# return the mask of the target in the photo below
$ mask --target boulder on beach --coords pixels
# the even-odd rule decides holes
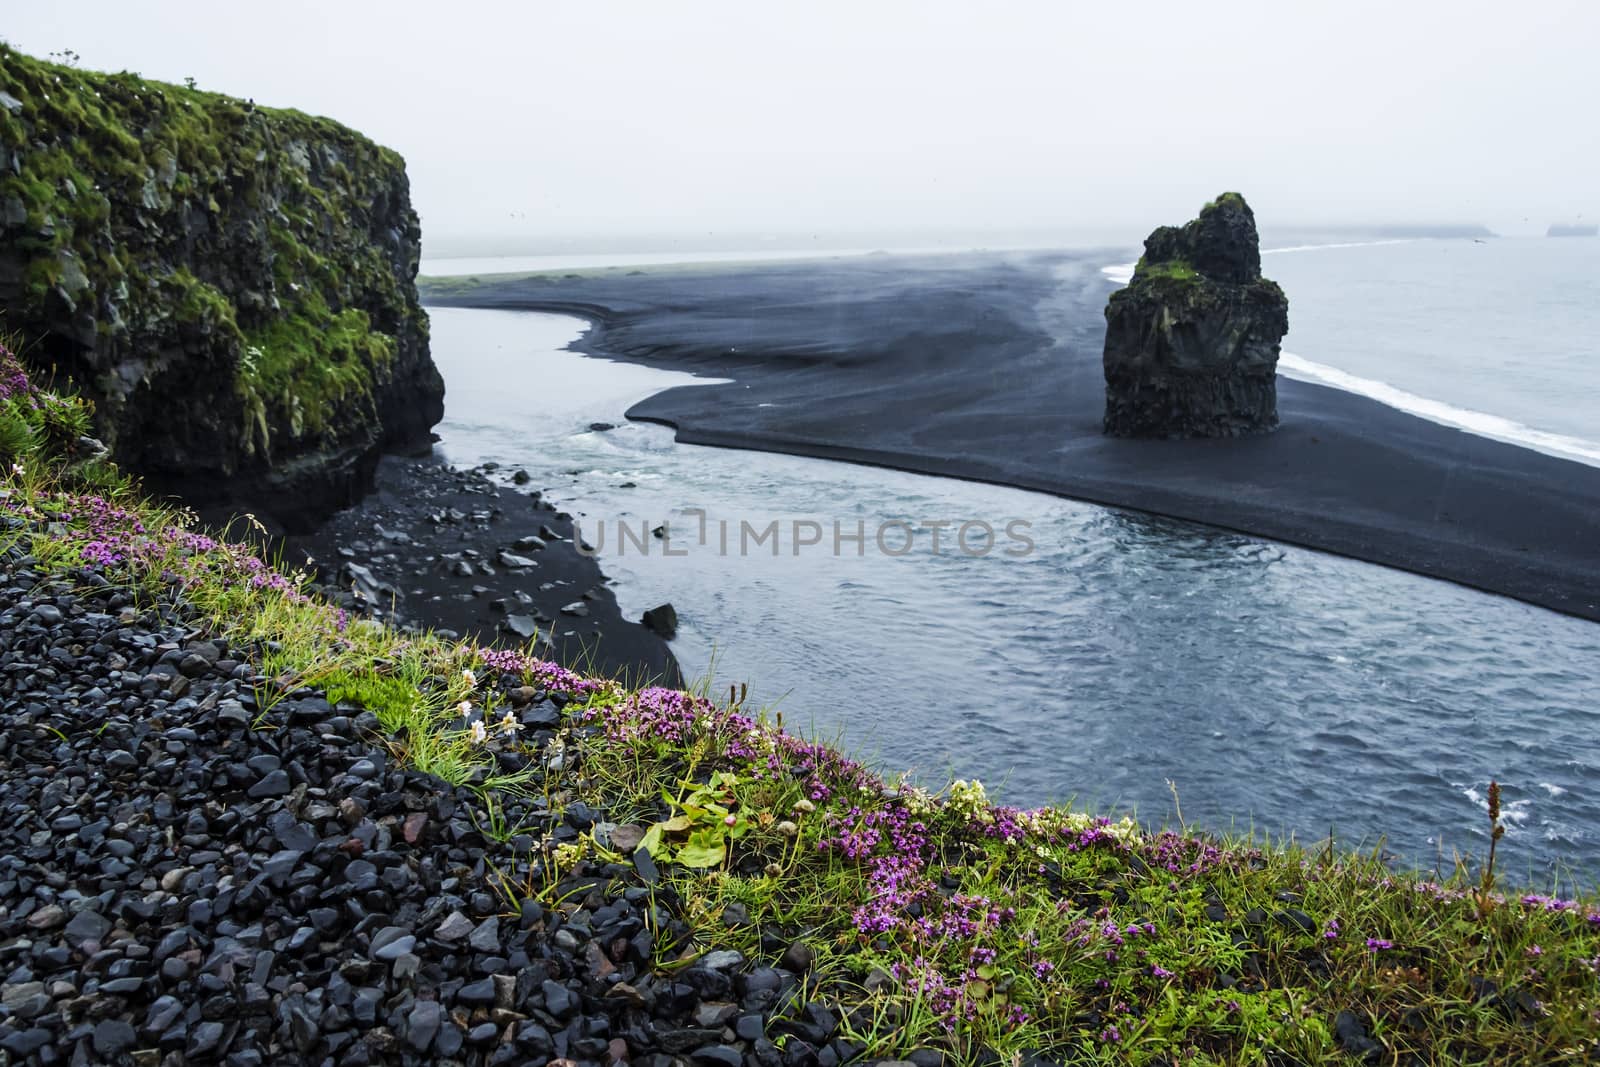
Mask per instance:
[[[1202,209],[1198,217],[1181,227],[1160,226],[1145,242],[1145,251],[1128,286],[1112,294],[1105,311],[1107,326],[1103,355],[1106,386],[1104,432],[1112,436],[1169,438],[1228,437],[1268,432],[1276,427],[1276,366],[1282,338],[1288,330],[1287,299],[1277,284],[1261,276],[1258,235],[1252,211],[1239,193],[1224,193]]]
[[[675,609],[671,603],[665,603],[644,612],[641,621],[642,625],[663,638],[669,640],[675,637],[678,623],[678,619]]]

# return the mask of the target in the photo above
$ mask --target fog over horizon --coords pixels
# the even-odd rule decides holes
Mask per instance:
[[[1599,5],[1585,2],[1344,4],[1319,8],[1278,3],[1018,4],[824,2],[792,7],[730,3],[314,4],[300,0],[249,10],[181,0],[149,6],[86,0],[69,5],[20,5],[8,13],[0,38],[37,57],[72,49],[84,69],[122,70],[332,117],[404,155],[429,254],[871,244],[950,240],[999,245],[1055,240],[1135,240],[1157,224],[1180,222],[1222,189],[1243,191],[1266,229],[1389,223],[1483,223],[1500,233],[1542,233],[1549,223],[1600,220]]]

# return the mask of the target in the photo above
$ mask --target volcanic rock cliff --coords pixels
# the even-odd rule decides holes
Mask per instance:
[[[1160,227],[1151,234],[1129,285],[1111,295],[1107,308],[1104,365],[1106,384],[1105,433],[1125,437],[1226,437],[1270,431],[1276,427],[1276,366],[1281,339],[1287,331],[1287,300],[1277,284],[1261,277],[1259,245],[1253,213],[1239,193],[1225,193],[1204,207],[1197,218],[1182,227]]]
[[[424,448],[442,412],[443,382],[428,352],[428,323],[414,292],[421,234],[400,156],[329,120],[122,74],[108,75],[42,62],[0,45],[0,328],[26,341],[28,363],[65,376],[97,405],[100,431],[116,459],[158,491],[172,491],[200,507],[226,503],[265,510],[292,528],[304,526],[362,492],[382,451]]]

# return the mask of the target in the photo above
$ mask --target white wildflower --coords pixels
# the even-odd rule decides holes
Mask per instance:
[[[502,733],[514,735],[517,732],[525,729],[525,726],[516,719],[512,712],[508,710],[499,721],[498,727]]]
[[[1132,843],[1140,839],[1140,834],[1137,826],[1129,817],[1124,817],[1104,827],[1106,833],[1124,843]]]
[[[936,809],[931,794],[925,789],[918,787],[902,787],[899,794],[906,808],[911,814],[920,816],[930,814]]]
[[[471,725],[470,732],[472,741],[476,743],[482,743],[486,741],[488,737],[488,733],[484,723],[480,720],[475,720]]]
[[[980,823],[990,823],[993,818],[988,797],[981,781],[975,779],[970,782],[963,780],[956,780],[950,785],[948,807],[955,814]]]

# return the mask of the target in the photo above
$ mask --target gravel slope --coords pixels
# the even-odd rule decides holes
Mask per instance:
[[[176,603],[139,604],[90,570],[63,580],[41,579],[15,548],[0,558],[0,1051],[8,1063],[227,1064],[598,1064],[833,1065],[857,1050],[836,1036],[837,1017],[813,997],[803,974],[810,952],[765,931],[762,944],[789,967],[757,966],[733,952],[708,953],[667,975],[650,968],[658,937],[680,945],[688,931],[646,854],[630,864],[581,861],[543,899],[512,908],[490,890],[493,870],[524,881],[537,836],[571,842],[603,816],[580,802],[554,814],[541,799],[507,804],[506,818],[524,831],[503,844],[478,832],[474,794],[395,767],[368,714],[301,688],[265,710],[256,702],[253,672],[239,649],[208,636]],[[545,694],[522,688],[508,693],[530,741],[550,740],[561,711]]]

